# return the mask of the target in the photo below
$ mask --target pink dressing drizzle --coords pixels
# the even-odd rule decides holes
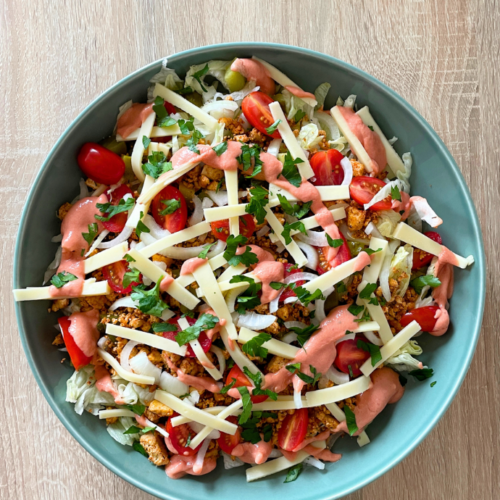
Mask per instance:
[[[69,332],[76,344],[85,355],[90,358],[93,357],[97,349],[97,342],[99,338],[99,333],[97,330],[97,325],[99,321],[99,312],[93,308],[91,311],[81,313],[79,312],[74,313],[69,316],[70,323]]]
[[[238,58],[231,64],[231,70],[239,73],[245,77],[248,81],[255,81],[256,85],[259,86],[261,91],[269,95],[273,95],[275,92],[275,81],[270,77],[269,72],[263,64],[253,59],[242,59]]]
[[[196,257],[187,260],[183,263],[181,267],[180,274],[182,276],[194,273],[196,270],[208,261],[208,259],[198,258],[200,257]]]
[[[166,274],[160,283],[160,291],[164,292],[168,290],[169,286],[174,282],[174,278],[168,274]]]
[[[107,392],[113,396],[116,404],[125,404],[125,401],[123,401],[118,391],[115,387],[110,375],[107,369],[102,365],[95,366],[96,388],[101,392]]]
[[[56,273],[65,272],[75,275],[78,279],[71,281],[60,288],[51,285],[49,288],[49,293],[51,297],[76,297],[80,296],[82,292],[85,275],[82,252],[88,251],[89,246],[83,237],[81,233],[88,233],[88,224],[97,223],[99,234],[103,229],[102,222],[95,220],[95,215],[99,215],[100,213],[96,206],[99,203],[103,204],[107,202],[107,196],[103,194],[99,197],[90,197],[84,198],[73,205],[64,218],[61,227],[61,232],[63,236],[62,243],[62,255],[61,262]]]
[[[153,111],[153,104],[143,104],[135,103],[119,117],[117,124],[117,133],[125,139],[133,132],[140,127],[146,119]]]
[[[200,377],[188,375],[175,365],[168,356],[164,355],[163,358],[167,363],[170,369],[176,373],[179,380],[187,385],[194,387],[196,390],[201,391],[207,390],[213,393],[220,393],[220,388],[214,380],[210,378],[206,377]]]
[[[233,456],[237,457],[244,462],[250,464],[263,464],[269,457],[273,448],[272,442],[265,442],[261,433],[261,441],[255,444],[248,442],[238,444],[231,453]]]
[[[182,456],[177,454],[171,457],[170,463],[166,466],[165,471],[167,475],[170,479],[179,479],[187,474],[192,475],[202,475],[207,474],[214,470],[217,464],[216,459],[212,458],[206,458],[203,460],[203,464],[201,468],[195,468],[196,455],[190,456]]]

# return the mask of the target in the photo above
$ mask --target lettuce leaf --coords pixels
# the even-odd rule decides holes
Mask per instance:
[[[120,417],[117,422],[114,423],[107,426],[107,431],[113,439],[123,445],[133,446],[135,441],[139,441],[140,435],[138,434],[124,434],[124,432],[134,425],[137,426],[136,420],[130,417]]]
[[[324,137],[319,135],[319,130],[317,126],[313,123],[308,123],[302,127],[297,138],[299,143],[302,148],[308,150],[313,148],[319,144]]]
[[[377,228],[383,236],[390,238],[392,237],[398,223],[400,222],[401,218],[400,214],[392,210],[386,210],[377,212],[379,219],[376,225]]]
[[[332,86],[328,83],[327,82],[320,84],[316,89],[314,93],[314,94],[317,101],[317,105],[315,106],[315,110],[317,110],[321,108],[324,104],[326,97],[331,87]]]
[[[412,356],[421,355],[423,351],[416,341],[412,340],[403,345],[402,348],[395,352],[392,356],[387,359],[385,363],[391,365],[391,367],[399,371],[409,371],[421,368],[420,362]]]
[[[391,265],[389,275],[389,280],[394,279],[400,282],[396,292],[399,296],[404,296],[408,288],[411,276],[411,270],[413,259],[413,247],[407,243],[404,247],[399,247],[391,261]]]
[[[212,60],[207,63],[191,66],[186,75],[185,82],[185,87],[190,87],[195,91],[202,95],[209,93],[209,98],[211,98],[215,95],[216,89],[214,85],[209,85],[205,84],[205,80],[206,76],[211,76],[215,78],[227,89],[229,88],[225,79],[225,73],[231,62],[227,60]],[[205,68],[208,63],[208,70],[204,75],[199,77],[200,82],[193,75],[199,72]],[[202,89],[202,84],[205,88],[207,92]]]

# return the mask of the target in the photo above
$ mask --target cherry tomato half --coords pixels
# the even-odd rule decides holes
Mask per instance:
[[[103,222],[103,225],[105,229],[111,232],[118,233],[122,231],[125,226],[128,216],[128,212],[122,212],[115,215],[108,220]],[[115,189],[111,192],[107,191],[106,194],[112,205],[118,205],[121,199],[127,194],[132,194],[131,189],[125,185],[122,184]]]
[[[289,276],[294,274],[301,273],[302,271],[296,268],[295,269],[293,264],[288,263],[284,265],[285,271],[284,276],[285,278]],[[279,301],[283,301],[287,298],[296,296],[296,293],[288,288],[281,294]],[[302,281],[298,281],[294,284],[297,286],[301,286],[305,284],[305,281],[301,280]]]
[[[320,276],[321,275],[330,270],[351,259],[352,257],[346,240],[342,233],[340,233],[340,236],[343,241],[343,245],[340,246],[337,254],[331,263],[326,260],[326,257],[330,247],[325,247],[317,248],[318,253],[319,257],[319,263],[316,270]]]
[[[86,176],[98,183],[109,185],[117,183],[122,177],[125,171],[125,164],[122,158],[108,149],[96,143],[89,142],[83,145],[78,155],[77,161],[80,168]]]
[[[177,327],[177,331],[167,332],[162,333],[163,337],[173,341],[176,341],[177,334],[181,331],[181,329],[178,324],[179,317],[168,319],[167,323],[171,324]],[[201,332],[198,340],[202,348],[205,353],[209,351],[212,343],[211,339],[207,336],[205,332]],[[191,346],[188,343],[186,353],[186,357],[197,358]],[[185,317],[190,325],[194,325],[196,322],[195,318]]]
[[[413,254],[413,259],[412,270],[416,270],[421,268],[429,264],[434,256],[422,250],[415,248]],[[440,236],[437,232],[432,231],[428,231],[423,234],[428,237],[437,243],[442,244],[442,240]]]
[[[278,446],[284,450],[288,451],[292,451],[303,442],[307,433],[309,419],[308,410],[305,408],[295,410],[294,414],[288,414],[285,418],[278,432]]]
[[[92,361],[92,357],[86,356],[83,352],[78,346],[72,336],[69,330],[71,323],[70,318],[64,316],[57,319],[60,326],[63,336],[64,342],[66,347],[72,363],[74,367],[77,371],[82,367],[86,366]]]
[[[131,283],[128,287],[124,288],[123,285],[123,279],[125,274],[129,269],[127,261],[123,260],[106,266],[102,267],[102,272],[104,277],[108,282],[111,288],[116,292],[122,294],[128,294],[132,292],[132,286],[136,286],[142,282],[142,279],[140,278],[139,282],[135,282]]]
[[[340,152],[335,149],[331,149],[327,151],[320,151],[314,154],[310,159],[310,163],[315,175],[315,181],[312,183],[316,186],[341,185],[344,179],[344,171],[340,163],[340,162],[344,157]]]
[[[169,115],[172,114],[176,113],[176,110],[174,106],[170,103],[166,101],[164,101],[164,106],[166,110]]]
[[[234,435],[230,435],[220,431],[220,436],[217,441],[221,450],[228,454],[231,454],[235,447],[239,444],[241,435],[241,429],[240,425]],[[239,422],[235,416],[229,416],[226,420],[236,425]]]
[[[253,386],[248,378],[241,370],[237,365],[234,365],[228,374],[226,380],[226,385],[229,385],[234,378],[236,381],[234,388],[246,386],[247,388]],[[251,396],[252,402],[256,404],[264,401],[268,399],[268,396],[264,395]]]
[[[243,113],[251,125],[265,135],[275,138],[281,138],[279,131],[277,130],[270,134],[265,130],[275,123],[268,105],[274,103],[273,99],[263,92],[252,92],[243,99],[241,107]]]
[[[357,347],[357,339],[341,341],[336,347],[337,349],[337,355],[334,364],[342,373],[350,374],[349,367],[350,366],[353,376],[356,377],[361,374],[360,368],[365,361],[370,358],[370,353]]]
[[[256,227],[253,217],[249,214],[246,214],[239,218],[239,228],[240,234],[248,238],[249,238],[254,234]],[[217,238],[222,241],[226,242],[228,237],[230,233],[229,228],[229,220],[219,220],[221,221],[212,222],[211,224],[212,234]]]
[[[423,331],[428,332],[432,332],[436,324],[437,320],[435,316],[440,307],[437,306],[427,306],[414,309],[406,314],[401,318],[400,323],[403,328],[409,325],[413,321],[417,321]]]
[[[386,186],[385,182],[379,179],[366,176],[357,176],[359,177],[354,177],[350,185],[350,195],[355,201],[361,205],[370,202],[377,192],[382,188]],[[388,199],[381,200],[370,207],[370,210],[376,211],[387,210],[391,210],[392,202],[389,196]]]
[[[200,448],[202,443],[195,449],[190,448],[187,444],[189,437],[193,438],[197,435],[188,424],[182,424],[178,426],[173,427],[171,423],[171,418],[179,415],[175,413],[168,419],[166,427],[166,431],[169,435],[169,438],[172,445],[178,453],[179,455],[188,456],[192,456],[196,454]]]
[[[188,213],[186,201],[184,197],[176,187],[169,185],[164,188],[161,192],[156,195],[152,202],[152,214],[156,222],[162,227],[173,233],[180,231],[186,227]],[[163,215],[162,212],[168,209],[168,205],[162,202],[168,200],[178,200],[181,206],[172,213]]]

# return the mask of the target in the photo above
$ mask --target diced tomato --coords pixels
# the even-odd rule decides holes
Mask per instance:
[[[365,361],[370,358],[370,353],[357,347],[357,339],[352,340],[345,340],[336,345],[337,351],[337,355],[334,364],[342,373],[350,374],[349,367],[351,368],[352,374],[355,378],[361,374],[360,368]]]
[[[412,270],[416,270],[421,268],[429,264],[434,256],[422,250],[418,249],[414,249],[413,255],[413,259]],[[442,244],[442,240],[440,236],[437,232],[433,231],[428,231],[423,234],[428,237],[437,243]]]
[[[81,368],[87,365],[92,361],[92,357],[86,356],[83,352],[78,346],[72,336],[69,330],[71,323],[70,318],[64,316],[57,319],[60,326],[63,336],[64,342],[66,347],[72,363],[74,367],[77,371]]]
[[[285,268],[285,272],[284,276],[285,278],[289,276],[294,274],[301,273],[302,271],[296,268],[295,269],[293,264],[288,263],[284,265]],[[288,288],[281,294],[279,301],[283,301],[287,298],[296,296],[296,293]],[[303,280],[299,281],[298,281],[294,284],[297,286],[301,286],[307,283]]]
[[[163,137],[159,137],[151,138],[151,142],[164,143],[170,142],[169,141],[173,138],[170,136],[165,136]]]
[[[118,233],[122,231],[125,226],[128,216],[128,212],[122,212],[115,215],[108,220],[103,222],[103,225],[105,229],[111,232]],[[112,191],[107,190],[106,194],[112,205],[118,205],[121,199],[127,194],[132,194],[132,190],[128,187],[126,185],[122,184]]]
[[[437,320],[435,316],[440,307],[436,306],[426,306],[424,307],[416,308],[407,313],[401,318],[400,323],[403,328],[409,325],[413,321],[417,321],[423,331],[428,332],[432,332],[436,324]]]
[[[278,446],[284,450],[288,451],[292,451],[303,442],[307,433],[309,418],[308,411],[305,407],[301,409],[295,410],[293,414],[288,414],[283,421],[278,433]]]
[[[195,449],[190,448],[187,444],[189,437],[193,438],[197,435],[188,424],[182,424],[178,426],[173,427],[171,423],[171,418],[179,415],[175,413],[168,419],[166,427],[166,431],[169,435],[169,438],[172,445],[179,454],[185,456],[192,456],[196,454],[200,448],[201,444]]]
[[[315,181],[312,183],[316,186],[341,185],[344,179],[344,171],[340,163],[344,157],[340,152],[335,149],[331,149],[327,151],[320,151],[311,156],[309,161],[315,175]]]
[[[156,195],[152,202],[152,214],[156,222],[162,227],[173,233],[180,231],[186,227],[188,212],[186,201],[184,197],[176,187],[169,185],[164,188],[161,192]],[[167,210],[167,205],[161,202],[165,200],[176,200],[180,201],[180,207],[171,214],[162,215],[161,212]]]
[[[226,242],[230,233],[229,228],[229,220],[219,220],[221,221],[212,222],[211,224],[212,234],[217,238],[222,241]],[[249,238],[254,234],[256,227],[253,217],[249,214],[245,214],[245,215],[239,218],[239,228],[240,234],[248,238]]]
[[[248,378],[236,364],[235,364],[228,374],[226,378],[226,385],[229,385],[233,379],[236,379],[236,382],[234,386],[235,388],[244,386],[249,387],[253,386]],[[268,399],[268,396],[264,395],[251,396],[252,402],[256,404],[264,401]]]
[[[83,145],[77,157],[77,161],[80,168],[86,176],[98,183],[108,185],[117,183],[122,177],[125,171],[125,164],[123,160],[120,156],[106,148],[96,143],[89,142]]]
[[[319,258],[319,263],[316,269],[319,275],[321,275],[345,262],[346,262],[352,258],[347,242],[343,234],[341,232],[339,237],[343,240],[343,244],[338,248],[338,252],[334,259],[330,262],[327,261],[326,257],[328,254],[330,247],[325,247],[315,248],[318,252]]]
[[[116,292],[122,294],[128,294],[132,292],[132,286],[136,286],[142,282],[141,275],[139,282],[135,282],[131,283],[128,287],[124,288],[123,285],[123,279],[125,274],[129,269],[127,261],[123,260],[109,265],[102,268],[102,272],[104,277],[108,282],[111,288]]]
[[[221,450],[228,454],[231,454],[235,447],[239,444],[241,435],[241,429],[240,425],[234,435],[230,435],[220,431],[220,436],[217,441]],[[235,416],[231,416],[225,419],[233,424],[237,424],[239,422]]]
[[[176,110],[174,106],[170,103],[166,101],[164,101],[164,106],[166,110],[169,115],[172,114],[176,113]]]
[[[269,104],[274,103],[273,99],[263,92],[252,92],[243,99],[241,107],[243,113],[251,125],[264,134],[274,138],[281,138],[279,131],[277,130],[271,134],[267,133],[266,128],[269,128],[274,122],[271,112],[269,108]]]
[[[174,325],[178,328],[177,331],[167,332],[163,332],[163,337],[173,341],[176,341],[177,334],[181,331],[181,329],[178,324],[179,317],[175,317],[177,318],[172,318],[167,321],[170,324]],[[212,343],[211,339],[207,336],[205,332],[201,332],[198,340],[204,352],[208,352],[210,349]],[[191,346],[188,343],[186,353],[186,357],[197,358]],[[190,325],[194,325],[196,322],[195,318],[186,317],[186,319]]]
[[[363,205],[370,202],[377,192],[382,188],[386,186],[385,182],[379,179],[366,176],[357,176],[359,177],[354,177],[350,185],[350,195],[355,201],[361,205]],[[388,198],[380,201],[371,206],[370,210],[375,211],[390,210],[392,205],[392,201],[389,196]]]

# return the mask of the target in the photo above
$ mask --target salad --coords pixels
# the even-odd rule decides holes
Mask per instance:
[[[104,421],[110,437],[164,469],[170,479],[211,473],[220,457],[227,469],[250,464],[245,473],[249,482],[282,471],[285,482],[295,481],[306,465],[321,469],[342,457],[331,449],[337,437],[355,436],[360,447],[370,442],[366,429],[385,407],[402,399],[408,376],[422,383],[434,375],[417,357],[423,352],[416,339],[423,331],[438,337],[448,331],[454,267],[466,268],[474,259],[461,257],[444,246],[436,227],[443,223],[424,198],[410,193],[411,153],[400,157],[377,124],[368,107],[357,107],[355,95],[339,97],[331,110],[324,107],[332,85],[326,81],[311,93],[302,89],[277,68],[255,57],[227,61],[213,60],[191,67],[183,79],[164,62],[161,71],[152,78],[145,103],[126,102],[119,108],[114,133],[99,143],[84,143],[76,158],[83,175],[78,197],[60,207],[61,233],[51,240],[60,245],[40,287],[14,290],[15,300],[51,300],[50,310],[58,315],[54,343],[75,371],[67,381],[67,398],[79,415],[86,411]]]

